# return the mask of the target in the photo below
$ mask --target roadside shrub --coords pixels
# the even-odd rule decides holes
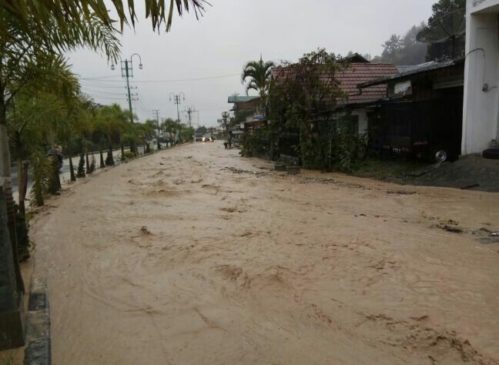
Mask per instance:
[[[333,134],[331,154],[332,167],[337,170],[345,172],[351,172],[358,167],[359,163],[365,159],[367,155],[367,135],[358,135],[343,128],[341,128]]]
[[[124,154],[122,158],[122,161],[128,161],[133,159],[136,158],[136,154],[130,151],[126,151],[125,153],[124,151]]]
[[[241,155],[247,157],[263,157],[268,158],[270,149],[270,131],[266,128],[261,128],[253,131],[245,133],[242,137],[241,144]]]
[[[17,215],[16,216],[16,231],[17,241],[18,257],[20,262],[26,261],[30,256],[29,247],[30,249],[30,242],[28,232],[29,234],[29,229],[28,222],[25,215],[21,214],[20,209],[16,206]]]

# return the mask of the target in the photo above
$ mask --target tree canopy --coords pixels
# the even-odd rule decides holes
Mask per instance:
[[[273,62],[270,61],[264,62],[261,57],[259,61],[251,61],[247,63],[243,69],[242,77],[241,78],[243,83],[250,79],[246,87],[246,91],[253,90],[257,91],[262,99],[263,100],[268,93],[272,74],[272,68],[275,66]]]
[[[427,45],[418,41],[417,38],[418,33],[425,27],[424,23],[418,26],[414,26],[403,36],[393,34],[383,45],[383,51],[381,55],[373,60],[375,62],[390,63],[398,65],[412,65],[424,62],[426,58],[427,49]]]
[[[418,35],[418,40],[428,44],[427,60],[437,60],[451,58],[456,58],[464,55],[465,45],[466,19],[465,21],[466,5],[466,0],[439,0],[433,7],[433,15],[428,19],[428,24]]]

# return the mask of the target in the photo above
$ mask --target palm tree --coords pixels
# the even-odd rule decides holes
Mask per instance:
[[[0,0],[0,11],[6,14],[17,22],[24,31],[30,29],[49,40],[52,45],[66,47],[67,40],[74,41],[75,29],[78,28],[80,32],[85,32],[89,19],[94,18],[109,27],[113,27],[116,14],[122,31],[125,24],[135,25],[137,18],[134,2],[130,0],[113,0],[109,2],[105,0],[64,0],[42,1],[24,1]],[[167,32],[171,29],[175,8],[180,16],[185,12],[193,10],[197,18],[204,13],[206,0],[143,0],[145,4],[145,16],[151,20],[153,30],[159,30],[163,24]],[[0,38],[9,35],[9,28],[1,20],[0,25]],[[59,37],[46,37],[52,35],[51,27],[56,29]],[[111,4],[114,9],[107,8]]]
[[[122,137],[129,121],[128,113],[121,108],[117,103],[110,106],[102,106],[97,109],[96,116],[97,129],[101,134],[105,136],[107,144],[107,156],[105,162],[105,166],[113,166],[115,163],[113,156],[113,142],[117,142],[121,144],[123,139]]]
[[[17,244],[15,210],[11,191],[9,137],[7,130],[8,111],[12,106],[14,98],[25,86],[28,81],[44,73],[39,58],[47,55],[60,54],[66,51],[84,47],[103,52],[111,60],[118,60],[120,46],[113,20],[116,12],[122,31],[124,24],[130,23],[134,25],[137,17],[133,0],[115,0],[111,2],[116,11],[110,13],[105,0],[73,0],[27,1],[0,0],[0,187],[0,191],[6,199],[0,199],[0,204],[7,203],[8,218],[6,223],[3,212],[0,216],[0,232],[10,231],[10,240],[14,251],[7,250],[0,258],[0,267],[4,267],[16,273],[15,279],[3,270],[0,274],[0,281],[4,282],[7,289],[5,302],[10,313],[19,313],[18,295],[24,288],[15,252]],[[197,15],[203,11],[204,0],[143,0],[145,4],[146,16],[151,18],[153,29],[157,30],[162,24],[166,24],[166,30],[170,29],[175,6],[179,14],[192,8]],[[9,337],[9,331],[22,333],[22,329],[6,328],[0,324],[1,331],[8,330],[6,339],[1,340],[11,345],[21,344],[22,340]],[[9,235],[2,235],[1,240],[7,239]]]
[[[268,94],[270,86],[270,82],[272,77],[272,68],[276,65],[270,61],[264,62],[262,58],[258,61],[251,61],[246,64],[243,70],[242,77],[242,82],[245,83],[248,79],[249,81],[246,86],[246,90],[247,94],[250,90],[254,90],[258,92],[263,104],[266,105],[266,98]]]
[[[12,107],[16,96],[29,86],[33,80],[38,80],[39,85],[45,83],[49,84],[54,62],[60,62],[61,58],[53,57],[65,50],[74,49],[80,46],[86,46],[97,51],[104,51],[109,58],[118,57],[120,44],[117,36],[117,32],[112,26],[108,26],[97,18],[89,15],[86,28],[72,27],[70,31],[66,26],[66,34],[54,27],[45,31],[46,37],[41,33],[34,31],[36,21],[32,16],[25,20],[33,27],[26,27],[24,23],[12,16],[10,9],[0,0],[0,24],[0,76],[0,185],[3,189],[10,212],[12,211],[13,201],[11,194],[10,179],[10,156],[7,126],[9,111]],[[10,218],[11,233],[15,225],[15,219]],[[7,34],[1,31],[2,27],[7,29]],[[7,4],[14,4],[8,0]],[[11,236],[15,237],[13,232]]]

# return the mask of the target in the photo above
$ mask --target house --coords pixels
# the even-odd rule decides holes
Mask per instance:
[[[382,84],[377,84],[364,88],[362,94],[359,90],[358,85],[374,80],[390,77],[398,74],[397,66],[390,64],[372,63],[361,56],[356,54],[344,60],[347,62],[347,66],[337,72],[334,76],[344,97],[337,99],[334,107],[335,115],[340,116],[348,113],[352,124],[351,128],[359,134],[367,133],[368,127],[368,107],[373,103],[386,96],[386,85]],[[278,68],[273,71],[274,80],[283,77],[288,77],[292,72],[293,65],[283,68]],[[329,75],[324,75],[320,78],[329,79]]]
[[[491,145],[492,140],[497,140],[499,136],[499,93],[498,89],[499,77],[499,0],[467,0],[467,16],[466,54],[463,119],[462,148],[462,154],[480,153]]]
[[[242,136],[247,132],[251,133],[255,130],[267,126],[267,119],[261,107],[261,98],[258,96],[245,96],[233,95],[228,98],[228,103],[233,104],[233,108],[231,110],[234,114],[234,124],[230,130],[234,144],[237,146],[240,144]]]
[[[350,65],[345,69],[339,72],[336,77],[341,89],[346,95],[346,99],[338,102],[337,109],[339,112],[346,111],[350,113],[351,117],[352,129],[357,130],[359,134],[365,134],[368,130],[368,118],[369,106],[373,103],[385,97],[387,92],[387,88],[385,84],[376,84],[366,87],[360,93],[358,85],[371,81],[394,76],[399,72],[395,65],[389,64],[371,63],[358,55],[353,58],[349,59]]]
[[[324,108],[328,110],[328,120],[322,120],[332,126],[339,122],[357,135],[365,135],[368,130],[368,112],[371,104],[386,96],[387,89],[386,85],[378,84],[365,88],[362,94],[356,85],[381,78],[390,77],[398,73],[396,66],[391,64],[372,63],[361,56],[356,54],[343,60],[343,65],[336,70],[333,75],[328,72],[321,71],[321,65],[316,65],[318,71],[317,75],[324,84],[335,84],[338,90],[333,97],[332,103],[328,101],[326,96]],[[300,129],[287,127],[280,133],[277,148],[279,155],[296,156],[300,142]],[[298,76],[295,70],[298,64],[275,68],[272,73],[274,79],[278,84],[280,80],[290,79],[298,82],[304,76]],[[320,134],[318,124],[313,122],[314,133]],[[326,106],[330,103],[330,107]]]
[[[248,115],[256,113],[260,108],[260,96],[247,96],[233,95],[228,97],[228,104],[233,104],[233,108],[230,110],[237,114],[246,114]]]
[[[399,154],[408,154],[433,159],[438,152],[438,159],[457,159],[461,152],[462,121],[463,107],[464,59],[441,62],[429,62],[419,65],[406,67],[397,75],[360,84],[359,88],[363,94],[366,89],[379,85],[387,86],[387,95],[370,106],[368,114],[369,124],[369,139],[371,148],[383,152]]]

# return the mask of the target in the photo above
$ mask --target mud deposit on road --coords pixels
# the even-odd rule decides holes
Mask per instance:
[[[36,267],[48,274],[52,316],[54,364],[168,364],[183,365],[206,364],[306,364],[341,365],[382,364],[499,364],[499,243],[484,244],[477,232],[499,231],[499,194],[436,188],[401,186],[339,175],[307,172],[293,177],[271,171],[271,166],[259,160],[241,159],[235,151],[225,151],[220,143],[183,146],[123,165],[75,186],[51,203],[54,207],[37,216],[31,237],[37,242]],[[459,227],[454,231],[441,228],[446,226]]]

